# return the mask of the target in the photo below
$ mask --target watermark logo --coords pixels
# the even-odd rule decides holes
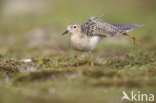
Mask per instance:
[[[131,101],[127,94],[123,91],[123,95],[124,95],[121,100],[122,102],[123,99],[127,99],[127,100]]]
[[[121,98],[121,102],[123,99],[126,99],[130,101],[154,101],[154,95],[152,94],[142,94],[139,92],[136,94],[133,93],[133,91],[131,91],[131,98],[129,97],[125,91],[123,91],[123,95],[125,95]]]

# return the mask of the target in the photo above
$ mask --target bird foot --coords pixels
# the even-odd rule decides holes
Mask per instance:
[[[133,37],[134,43],[135,45],[135,40],[141,47],[140,41],[139,43],[140,39],[134,36],[131,36],[132,39]]]
[[[140,46],[141,48],[141,45],[139,41],[140,41],[140,39],[134,36],[129,35],[125,33],[124,35],[128,36],[129,37],[133,38],[134,42],[135,45],[135,40]]]

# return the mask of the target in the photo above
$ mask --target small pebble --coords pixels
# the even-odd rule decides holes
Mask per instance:
[[[24,59],[21,61],[26,62],[32,62],[32,60],[30,59]]]

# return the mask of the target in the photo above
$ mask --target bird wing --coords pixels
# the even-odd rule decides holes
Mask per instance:
[[[144,25],[130,24],[113,24],[101,21],[105,18],[106,14],[105,16],[101,15],[103,16],[94,17],[90,17],[85,23],[81,25],[81,32],[86,35],[89,36],[101,35],[106,36],[111,36],[120,35],[125,33],[136,28],[143,26]],[[97,20],[98,19],[100,20]]]

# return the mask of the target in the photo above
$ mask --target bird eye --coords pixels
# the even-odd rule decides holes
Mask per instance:
[[[76,26],[73,27],[76,28]]]

